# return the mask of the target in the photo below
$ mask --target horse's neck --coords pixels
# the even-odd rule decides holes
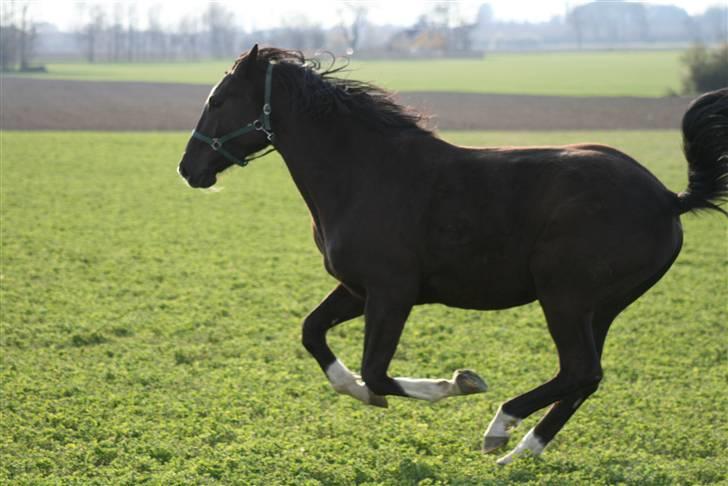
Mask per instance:
[[[294,181],[307,204],[317,226],[325,231],[327,222],[336,221],[363,194],[379,194],[387,188],[397,188],[397,181],[391,180],[406,174],[410,177],[419,170],[421,162],[418,152],[426,152],[429,157],[437,159],[453,147],[438,138],[427,135],[414,137],[395,133],[383,133],[365,128],[350,120],[343,118],[340,123],[325,127],[304,118],[297,120],[288,117],[276,132],[278,139],[278,149],[285,161]],[[402,180],[401,184],[411,184],[411,180]]]
[[[307,205],[316,223],[320,228],[322,223],[335,217],[337,211],[346,207],[357,192],[357,186],[365,182],[356,178],[351,164],[356,164],[358,156],[355,144],[345,144],[333,134],[313,124],[302,122],[297,126],[282,130],[279,138],[278,149],[284,159],[294,181]]]

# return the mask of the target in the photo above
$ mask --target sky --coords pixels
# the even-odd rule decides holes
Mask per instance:
[[[262,29],[303,21],[328,27],[338,24],[347,4],[365,5],[368,10],[368,19],[375,23],[407,26],[413,24],[421,14],[431,10],[436,2],[420,0],[376,0],[366,1],[306,0],[239,0],[218,2],[234,13],[234,22],[245,30]],[[484,3],[490,3],[496,19],[518,21],[545,21],[555,16],[564,14],[567,9],[586,2],[582,0],[463,0],[448,2],[458,15],[468,22],[474,20],[479,6]],[[135,4],[140,23],[143,27],[149,10],[154,7],[160,11],[163,26],[176,26],[180,19],[187,15],[197,16],[205,10],[207,2],[196,0],[144,0],[108,1],[85,2],[105,4],[110,12],[119,3],[126,10],[129,4]],[[84,2],[64,0],[30,0],[33,19],[53,23],[63,30],[72,30],[82,23],[81,14]],[[647,4],[671,4],[679,6],[692,14],[700,13],[712,5],[728,5],[728,0],[668,0],[640,2]],[[27,3],[13,0],[0,0],[6,5],[10,2]]]

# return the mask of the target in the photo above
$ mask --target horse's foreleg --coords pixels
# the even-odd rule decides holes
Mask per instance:
[[[382,395],[389,394],[427,400],[434,402],[446,397],[482,392],[488,388],[485,382],[476,374],[469,370],[457,370],[450,380],[442,379],[423,379],[404,377],[391,378],[387,374],[388,367],[395,352],[406,320],[412,306],[413,299],[407,300],[403,286],[388,292],[369,292],[366,305],[365,318],[366,322],[365,335],[365,345],[362,369],[364,381],[375,393]]]
[[[480,393],[487,391],[487,384],[481,377],[471,370],[456,370],[450,380],[440,379],[422,379],[403,377],[394,378],[395,382],[401,387],[408,397],[426,400],[433,402],[452,396]]]
[[[408,293],[406,286],[395,286],[373,289],[367,289],[367,297],[365,307],[365,325],[364,348],[362,362],[362,377],[367,386],[378,395],[391,395],[408,396],[402,386],[387,374],[390,363],[396,349],[407,318],[415,301],[416,290],[414,285]]]
[[[364,301],[351,294],[343,285],[339,285],[305,318],[303,325],[302,340],[305,348],[311,353],[327,376],[332,386],[338,393],[347,394],[367,404],[386,407],[386,399],[371,392],[358,375],[351,372],[333,353],[326,342],[326,332],[336,325],[364,314]]]

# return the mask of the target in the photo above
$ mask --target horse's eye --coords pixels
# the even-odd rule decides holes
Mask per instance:
[[[216,108],[220,107],[222,103],[221,102],[218,98],[212,97],[209,99],[209,103],[210,107],[215,108]]]

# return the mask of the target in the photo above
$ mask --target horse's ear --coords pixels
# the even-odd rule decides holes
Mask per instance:
[[[258,44],[255,44],[250,50],[243,61],[239,62],[234,71],[234,75],[241,78],[250,78],[254,70],[255,65],[257,64],[258,48]]]
[[[258,48],[258,44],[256,43],[250,50],[248,54],[247,59],[248,63],[253,65],[257,62]]]

